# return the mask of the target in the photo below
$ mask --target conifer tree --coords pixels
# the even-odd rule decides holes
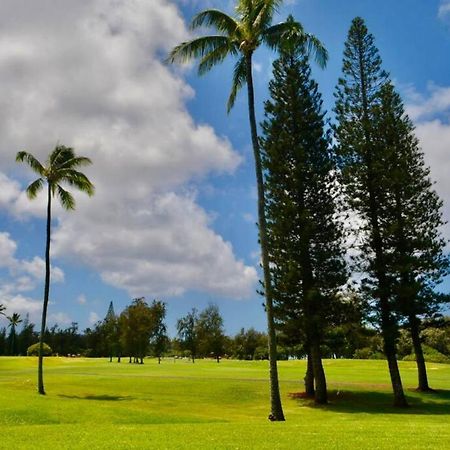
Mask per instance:
[[[359,233],[361,242],[356,265],[359,271],[366,274],[362,287],[365,293],[371,298],[375,299],[375,309],[384,341],[384,352],[387,359],[394,396],[394,406],[407,406],[396,356],[396,340],[398,336],[398,327],[393,296],[396,275],[392,271],[392,247],[387,236],[389,236],[389,192],[386,188],[391,183],[387,169],[389,157],[389,151],[378,138],[381,131],[376,122],[376,112],[380,105],[381,90],[389,81],[387,73],[383,71],[381,59],[373,38],[362,19],[358,17],[353,20],[345,46],[343,65],[343,75],[339,82],[336,94],[336,121],[335,134],[338,144],[337,148],[341,160],[342,178],[345,189],[346,198],[351,209],[356,212],[360,223]]]
[[[315,383],[315,399],[317,403],[327,403],[326,380],[321,358],[320,347],[324,329],[339,287],[345,283],[346,277],[342,248],[342,230],[335,219],[336,211],[333,194],[334,181],[332,156],[329,149],[329,138],[324,132],[324,116],[321,97],[316,82],[311,79],[311,71],[303,46],[297,46],[294,40],[285,45],[273,67],[273,79],[269,84],[270,98],[265,104],[265,119],[262,124],[263,136],[261,140],[263,161],[265,171],[266,209],[271,269],[273,282],[276,318],[284,333],[297,335],[297,340],[303,337],[310,361]]]
[[[389,195],[390,202],[386,202],[388,222],[391,225],[386,228],[386,242],[392,249],[392,271],[395,276],[394,293],[398,310],[410,331],[418,369],[418,390],[430,391],[420,337],[420,316],[433,314],[438,311],[443,298],[434,292],[435,287],[449,271],[449,259],[443,252],[446,242],[439,233],[443,223],[441,211],[442,202],[432,187],[429,168],[425,166],[423,155],[414,132],[413,124],[405,113],[401,98],[395,91],[391,83],[387,83],[380,91],[380,105],[375,111],[374,120],[377,126],[378,145],[384,148],[387,153],[385,171],[389,176],[385,188]]]

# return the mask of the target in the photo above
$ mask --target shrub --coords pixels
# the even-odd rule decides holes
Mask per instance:
[[[426,345],[422,345],[422,347],[424,355],[426,362],[441,363],[450,363],[450,358],[445,355],[441,353],[437,350],[433,348]],[[403,358],[404,361],[415,361],[415,353],[411,353],[413,354],[408,355]]]
[[[30,356],[38,356],[39,354],[39,342],[28,347],[27,351],[27,355]],[[45,343],[43,343],[43,355],[46,356],[51,356],[52,354],[52,350],[50,346]]]
[[[372,349],[368,347],[363,347],[365,348],[357,349],[354,353],[353,358],[356,359],[385,359],[385,357],[381,352],[375,351]]]

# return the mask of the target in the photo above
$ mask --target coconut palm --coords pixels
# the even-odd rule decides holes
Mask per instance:
[[[43,343],[46,326],[47,311],[49,298],[50,280],[50,251],[52,198],[56,196],[65,210],[75,210],[75,200],[71,193],[63,188],[61,184],[66,184],[86,193],[91,197],[94,192],[94,187],[87,176],[75,169],[91,164],[90,158],[75,155],[74,149],[58,144],[50,154],[45,165],[40,162],[31,154],[25,151],[18,152],[16,156],[16,162],[26,162],[39,177],[28,186],[26,190],[27,195],[30,199],[34,199],[47,183],[47,217],[45,263],[45,281],[44,296],[41,327],[39,345],[38,384],[38,390],[40,394],[45,395],[43,376]]]
[[[0,304],[0,315],[4,315],[5,316],[4,310],[5,312],[6,308],[3,304]]]
[[[15,355],[15,346],[16,328],[22,321],[22,320],[19,313],[13,313],[12,316],[7,316],[9,323],[8,327],[12,328],[11,329],[10,335],[11,343],[11,355]]]
[[[288,40],[304,47],[305,51],[313,54],[319,65],[324,66],[327,59],[327,52],[317,38],[305,32],[301,24],[292,19],[278,24],[272,25],[273,16],[282,4],[282,0],[237,0],[234,17],[215,9],[203,10],[192,19],[191,28],[208,27],[216,30],[217,34],[200,37],[180,44],[173,49],[168,59],[169,62],[186,62],[192,59],[200,59],[198,71],[201,76],[230,56],[237,58],[232,81],[232,87],[227,107],[229,113],[234,104],[238,91],[247,84],[248,105],[251,134],[255,163],[258,198],[258,218],[265,293],[265,303],[268,325],[270,372],[271,409],[270,420],[284,420],[278,384],[276,337],[274,323],[265,212],[264,212],[265,200],[261,159],[256,123],[252,67],[252,57],[257,48],[263,44],[276,51]]]

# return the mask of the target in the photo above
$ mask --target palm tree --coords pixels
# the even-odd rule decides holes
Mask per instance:
[[[52,197],[58,197],[63,207],[67,210],[71,210],[75,209],[75,200],[71,193],[70,193],[61,186],[62,183],[76,188],[92,196],[94,192],[94,186],[87,177],[76,169],[81,166],[85,166],[91,164],[91,160],[87,157],[77,156],[72,148],[61,145],[57,145],[50,154],[45,164],[40,163],[33,155],[25,151],[17,152],[16,159],[17,162],[26,162],[39,177],[28,186],[26,190],[27,195],[30,199],[34,199],[47,183],[47,217],[45,263],[45,283],[42,316],[39,345],[38,386],[38,390],[40,394],[45,395],[43,379],[43,345],[49,296],[50,282],[50,249],[51,227],[51,213]]]
[[[192,29],[204,26],[216,29],[218,34],[200,37],[180,44],[173,49],[168,58],[169,62],[186,62],[192,59],[200,59],[198,69],[199,75],[204,74],[230,56],[237,58],[233,74],[232,87],[227,106],[228,113],[234,105],[237,93],[247,83],[249,117],[255,164],[258,198],[258,219],[265,294],[265,306],[268,325],[270,372],[271,412],[269,419],[280,421],[284,420],[279,390],[277,363],[276,335],[273,314],[273,301],[269,263],[269,251],[267,241],[263,176],[256,120],[252,71],[252,57],[257,48],[263,44],[274,50],[279,49],[285,41],[294,39],[297,45],[302,45],[307,52],[314,54],[316,60],[322,67],[326,64],[327,52],[317,38],[305,32],[301,24],[292,19],[275,25],[272,24],[273,17],[283,0],[237,0],[234,17],[215,9],[204,10],[194,17],[191,24]]]
[[[4,310],[5,312],[6,308],[3,304],[0,303],[0,315],[4,315],[5,316]]]
[[[22,320],[19,313],[13,313],[12,316],[7,316],[9,323],[8,327],[11,327],[11,335],[10,333],[11,339],[11,355],[15,355],[15,344],[16,328],[22,321]]]

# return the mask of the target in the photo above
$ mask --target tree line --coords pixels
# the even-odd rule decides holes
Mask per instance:
[[[213,358],[219,361],[223,358],[243,360],[268,360],[267,334],[252,328],[242,329],[234,335],[228,335],[224,332],[223,319],[217,306],[212,304],[201,311],[193,309],[177,321],[177,334],[171,338],[166,332],[165,304],[159,300],[148,304],[143,297],[132,301],[122,314],[116,315],[111,303],[105,318],[82,331],[75,322],[64,328],[55,324],[44,332],[44,355],[66,356],[103,357],[120,362],[124,357],[129,363],[142,363],[145,357],[162,358],[185,358],[194,362],[198,358]],[[352,315],[351,320],[326,330],[321,347],[321,354],[326,358],[384,359],[382,334],[374,327],[367,325],[361,315]],[[19,313],[13,313],[8,319],[9,325],[0,329],[0,356],[12,356],[39,355],[39,334],[27,315],[22,319]],[[450,363],[450,316],[422,322],[421,335],[426,361]],[[278,345],[278,360],[307,358],[307,346],[292,339],[286,334],[280,333]],[[399,329],[398,359],[414,360],[413,342],[406,327]],[[145,349],[140,360],[138,349]],[[121,333],[121,326],[128,330]],[[140,342],[135,350],[131,347]],[[135,336],[129,335],[132,329]]]

